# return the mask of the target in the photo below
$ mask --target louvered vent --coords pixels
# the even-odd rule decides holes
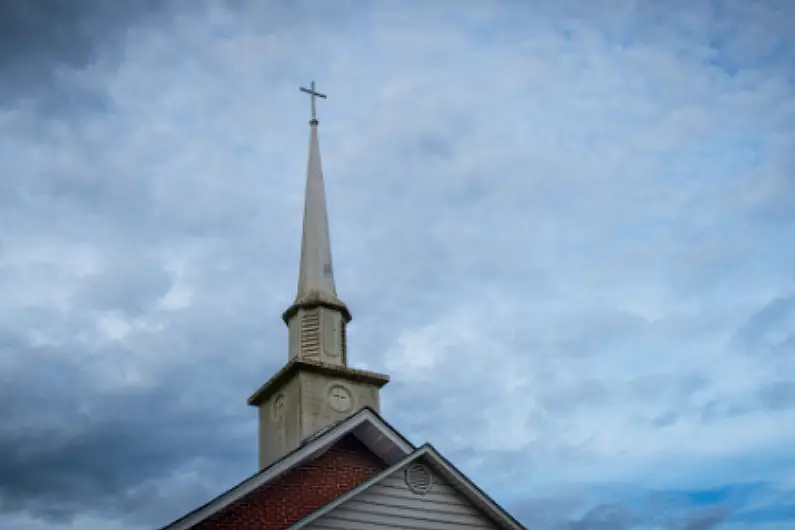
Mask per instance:
[[[319,310],[314,310],[305,312],[302,318],[301,325],[301,352],[302,356],[309,357],[319,356],[320,350],[320,319]]]
[[[414,464],[406,469],[405,476],[405,482],[411,491],[416,494],[424,494],[431,490],[432,482],[432,476],[430,471],[426,466],[419,464]]]

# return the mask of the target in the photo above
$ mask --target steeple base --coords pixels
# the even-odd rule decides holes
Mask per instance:
[[[262,469],[299,447],[304,440],[325,428],[333,425],[367,406],[380,414],[379,389],[389,382],[389,377],[382,374],[294,358],[249,398],[248,404],[259,408],[259,464]]]

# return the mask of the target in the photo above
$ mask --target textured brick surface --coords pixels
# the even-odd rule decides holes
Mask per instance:
[[[352,436],[340,441],[322,456],[287,473],[273,482],[253,492],[214,516],[194,526],[194,530],[271,530],[284,529],[370,478],[387,466]]]

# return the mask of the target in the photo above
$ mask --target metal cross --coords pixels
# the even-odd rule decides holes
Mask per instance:
[[[311,104],[312,120],[316,120],[316,107],[315,98],[318,97],[325,99],[328,97],[324,94],[320,93],[315,90],[315,83],[316,82],[312,81],[309,89],[303,87],[299,87],[300,90],[311,95]]]

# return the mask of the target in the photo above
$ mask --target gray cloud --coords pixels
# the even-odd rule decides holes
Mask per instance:
[[[719,506],[698,510],[683,526],[683,530],[710,530],[728,519],[730,515],[730,511],[725,507]]]
[[[755,353],[760,352],[783,353],[782,348],[786,350],[795,335],[795,294],[789,294],[771,299],[766,305],[753,314],[739,330],[735,339],[750,352]]]
[[[763,405],[771,409],[786,408],[791,408],[795,407],[795,381],[787,380],[777,381],[765,386],[758,391],[759,398]]]
[[[31,362],[26,371],[15,373],[15,380],[4,380],[0,392],[0,402],[15,405],[2,408],[0,436],[0,505],[3,511],[28,511],[49,519],[62,520],[87,511],[99,511],[115,515],[142,512],[149,523],[174,515],[173,509],[165,505],[160,512],[152,510],[160,493],[140,487],[162,480],[196,462],[209,461],[221,480],[235,480],[253,465],[248,447],[255,442],[251,433],[241,436],[240,425],[246,423],[245,409],[237,399],[232,407],[224,393],[197,394],[195,379],[207,375],[198,371],[187,371],[160,380],[156,387],[104,390],[99,389],[94,370],[70,361],[69,347],[45,352],[5,337],[6,350],[41,362]],[[130,354],[123,348],[94,351],[99,363],[102,356],[119,358]],[[223,472],[225,465],[232,472]]]
[[[173,275],[159,268],[160,263],[148,264],[144,261],[129,261],[119,266],[92,275],[81,281],[81,289],[77,294],[81,307],[110,311],[115,310],[121,311],[130,317],[136,317],[148,310],[152,309],[154,304],[161,298],[166,295],[173,284]]]
[[[230,486],[255,470],[255,445],[254,412],[245,405],[247,394],[278,368],[279,356],[262,356],[265,343],[278,341],[284,331],[278,320],[262,327],[259,315],[266,312],[254,304],[246,306],[233,303],[234,289],[225,290],[222,275],[214,277],[216,293],[207,288],[194,298],[189,310],[157,310],[154,303],[168,291],[173,278],[141,256],[124,264],[114,258],[103,272],[79,280],[68,317],[58,310],[38,308],[16,313],[14,321],[4,318],[7,327],[0,331],[0,403],[13,405],[0,407],[0,511],[11,514],[30,513],[53,524],[80,524],[78,518],[90,512],[148,527],[173,519],[217,493],[219,485]],[[132,328],[119,340],[106,337],[97,318],[117,313],[155,325],[166,325],[172,332],[163,334]],[[198,473],[213,480],[179,479],[181,473]],[[223,308],[231,303],[233,312]]]
[[[710,530],[728,519],[731,514],[729,507],[723,504],[701,507],[692,506],[682,496],[666,492],[649,491],[645,496],[643,501],[630,503],[616,502],[601,503],[583,510],[588,503],[587,499],[579,495],[560,493],[555,497],[533,498],[517,503],[512,508],[528,527],[534,526],[556,530],[626,530],[637,528],[653,527],[665,530]]]
[[[611,529],[622,530],[630,528],[640,522],[635,514],[630,510],[624,506],[616,504],[606,504],[597,506],[588,511],[581,519],[572,522],[567,526],[572,530],[606,530]]]
[[[79,107],[104,105],[107,101],[103,95],[84,86],[78,81],[63,78],[58,70],[63,67],[81,69],[98,60],[103,54],[117,53],[126,29],[162,9],[165,3],[154,0],[131,0],[123,2],[105,2],[101,0],[27,0],[23,2],[12,0],[1,0],[0,5],[0,100],[0,106],[13,106],[21,98],[38,97],[41,112],[49,114]]]

